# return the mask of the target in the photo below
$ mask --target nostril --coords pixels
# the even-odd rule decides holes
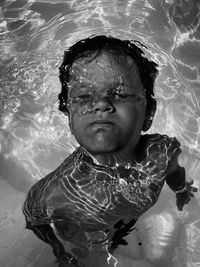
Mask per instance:
[[[109,99],[101,99],[101,100],[96,102],[94,106],[94,110],[97,111],[101,111],[103,112],[108,111],[112,111],[114,110],[114,106],[113,105]]]
[[[103,106],[105,107],[99,106],[97,108],[96,106],[94,110],[97,111],[102,111],[103,112],[112,110],[112,107],[108,106],[107,107]]]

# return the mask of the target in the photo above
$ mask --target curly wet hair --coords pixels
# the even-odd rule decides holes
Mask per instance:
[[[90,37],[79,41],[70,47],[64,54],[63,62],[59,68],[60,74],[59,76],[61,84],[61,92],[58,97],[60,102],[59,105],[59,110],[68,114],[70,114],[66,104],[68,97],[68,84],[71,78],[70,71],[72,65],[74,61],[80,58],[84,57],[86,58],[94,52],[97,52],[94,58],[98,56],[102,51],[114,53],[116,55],[125,55],[131,57],[137,66],[142,83],[145,90],[146,98],[147,102],[146,109],[146,114],[151,114],[151,122],[153,118],[156,110],[157,105],[154,96],[154,83],[158,73],[158,66],[155,62],[151,61],[144,56],[145,54],[142,49],[138,47],[135,43],[137,43],[144,47],[146,47],[137,41],[123,40],[118,39],[111,36],[98,35],[96,36]]]

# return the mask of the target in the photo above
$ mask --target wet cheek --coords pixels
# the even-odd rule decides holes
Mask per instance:
[[[121,120],[124,126],[125,127],[132,128],[133,124],[135,128],[136,126],[141,127],[141,125],[143,125],[144,118],[145,114],[144,110],[138,107],[131,107],[129,108],[123,109],[119,109],[118,112],[119,117],[120,115],[120,120]]]
[[[78,116],[82,116],[86,114],[88,114],[92,112],[93,112],[93,107],[92,103],[86,103],[88,104],[74,105],[72,104],[70,109],[71,109],[72,112]]]
[[[88,122],[87,118],[86,118],[78,113],[73,113],[71,117],[72,126],[75,132],[75,134],[83,134],[85,135],[88,129]]]
[[[131,107],[127,108],[125,108],[121,107],[123,108],[118,108],[118,114],[123,121],[127,121],[132,120],[135,118],[137,113],[138,113],[136,108]]]

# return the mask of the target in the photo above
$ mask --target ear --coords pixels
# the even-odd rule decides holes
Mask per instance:
[[[155,114],[157,107],[157,103],[155,99],[153,98],[152,97],[150,102],[149,100],[147,107],[146,105],[146,114],[142,130],[145,132],[149,130],[152,124],[154,116],[155,116]]]
[[[149,112],[147,110],[146,114],[142,130],[145,132],[149,130],[152,124],[153,120],[153,119],[155,115],[156,110],[154,109]]]

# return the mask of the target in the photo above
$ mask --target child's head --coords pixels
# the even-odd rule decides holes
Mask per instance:
[[[134,44],[129,41],[123,41],[115,38],[103,36],[97,36],[92,38],[88,38],[80,41],[74,45],[65,53],[63,62],[60,68],[60,80],[62,84],[62,90],[59,96],[60,104],[59,109],[69,116],[69,122],[71,130],[75,136],[80,145],[84,146],[88,151],[100,153],[117,151],[131,144],[135,146],[140,138],[141,130],[146,131],[150,128],[156,109],[156,103],[153,91],[155,78],[158,72],[156,68],[157,64],[142,56],[143,51]],[[95,123],[95,121],[104,120],[111,122],[104,124],[103,122]]]

